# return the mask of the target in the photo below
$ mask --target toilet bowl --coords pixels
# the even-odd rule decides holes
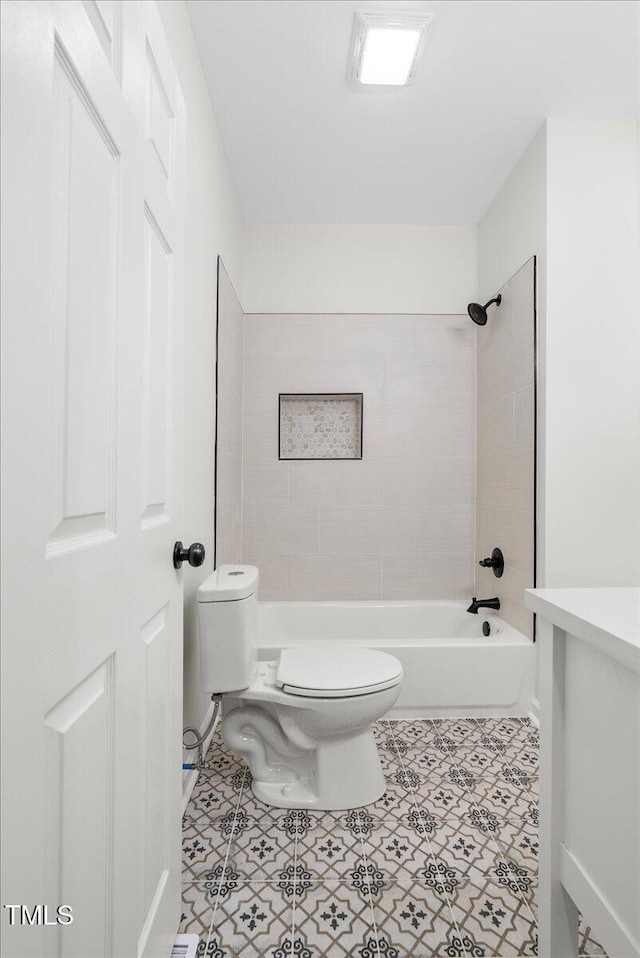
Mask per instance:
[[[370,804],[384,794],[385,782],[371,726],[397,702],[402,680],[402,664],[392,656],[376,650],[333,644],[283,649],[276,660],[258,661],[254,643],[259,575],[255,566],[221,566],[198,589],[202,683],[203,691],[223,694],[223,737],[230,748],[247,762],[252,772],[252,789],[257,799],[275,807],[338,810]]]
[[[372,650],[314,647],[307,649],[283,650],[279,661],[258,663],[249,687],[244,691],[223,696],[223,736],[228,746],[247,761],[252,772],[252,788],[257,798],[277,808],[304,807],[333,810],[357,807],[376,801],[384,792],[386,786],[370,724],[393,707],[399,695],[402,676],[401,665],[392,657]],[[341,660],[346,652],[356,653],[351,659],[353,666],[358,658],[361,663],[361,679],[351,674],[347,692]],[[367,681],[370,655],[376,656],[376,679],[386,667],[388,675],[383,682]],[[323,657],[325,667],[322,688],[315,687],[313,669],[319,656]],[[283,664],[287,662],[289,653],[295,653],[296,670],[288,670],[288,683],[282,681]],[[302,685],[296,686],[290,683],[297,674]],[[334,687],[329,687],[333,667],[335,676]]]

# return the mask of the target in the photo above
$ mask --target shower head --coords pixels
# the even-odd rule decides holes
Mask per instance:
[[[486,325],[488,319],[487,310],[490,305],[494,303],[499,306],[501,302],[501,294],[498,294],[498,296],[490,300],[483,306],[477,303],[470,303],[468,306],[468,313],[473,322],[480,326]]]

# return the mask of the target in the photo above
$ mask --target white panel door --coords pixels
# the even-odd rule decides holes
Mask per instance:
[[[3,954],[17,958],[91,958],[101,956],[160,958],[169,955],[180,916],[180,828],[182,677],[182,575],[172,565],[172,546],[181,533],[182,423],[181,272],[183,193],[184,104],[155,3],[144,0],[70,0],[63,2],[8,0],[2,4],[2,213],[3,567],[2,672],[3,904],[47,905],[47,924],[19,924],[19,911],[1,910]],[[72,906],[74,922],[56,924],[57,907]]]

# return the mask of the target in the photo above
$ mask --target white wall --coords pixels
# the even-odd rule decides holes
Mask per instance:
[[[478,228],[478,285],[481,298],[488,298],[534,253],[538,258],[538,586],[636,585],[640,579],[640,315],[638,215],[638,130],[635,121],[575,120],[551,119],[545,123],[487,212]]]
[[[625,586],[640,582],[640,254],[638,234],[638,124],[632,120],[549,119],[531,145],[479,225],[478,269],[480,297],[489,297],[532,253],[538,253],[538,493],[538,586]]]
[[[480,222],[478,229],[478,295],[482,302],[488,301],[533,255],[537,256],[537,294],[536,299],[538,343],[537,369],[538,385],[538,442],[537,446],[538,480],[537,547],[538,557],[537,584],[544,585],[544,500],[543,496],[546,452],[543,426],[545,419],[545,342],[546,320],[547,222],[547,126],[545,122],[538,132]]]
[[[544,123],[523,155],[482,219],[478,227],[478,294],[481,301],[485,302],[497,292],[520,268],[534,254],[538,254],[538,281],[545,264],[546,236],[546,147],[547,131]]]
[[[197,640],[196,588],[212,569],[213,550],[215,387],[216,258],[219,252],[237,289],[241,278],[242,227],[233,187],[195,44],[185,4],[180,0],[163,0],[158,5],[186,103],[187,115],[187,152],[188,202],[186,232],[184,335],[185,373],[184,519],[182,537],[184,542],[203,541],[207,550],[207,561],[199,571],[185,567],[184,578],[185,604],[185,638],[184,703],[185,724],[199,725],[207,706],[207,700],[200,692]]]
[[[218,363],[217,467],[216,476],[216,565],[241,562],[242,516],[243,411],[243,349],[244,315],[236,292],[221,260],[219,266],[217,359]]]
[[[545,586],[631,586],[640,583],[640,254],[638,232],[638,124],[631,120],[548,120],[548,241],[546,363]]]
[[[461,227],[342,225],[246,225],[244,233],[244,264],[242,302],[246,313],[366,313],[461,314],[476,294],[476,230],[475,226]]]

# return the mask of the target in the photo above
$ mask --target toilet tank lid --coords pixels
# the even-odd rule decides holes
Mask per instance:
[[[200,585],[197,592],[199,602],[234,601],[247,598],[257,592],[259,583],[259,571],[257,567],[249,565],[238,565],[226,564],[220,566],[206,579]]]

